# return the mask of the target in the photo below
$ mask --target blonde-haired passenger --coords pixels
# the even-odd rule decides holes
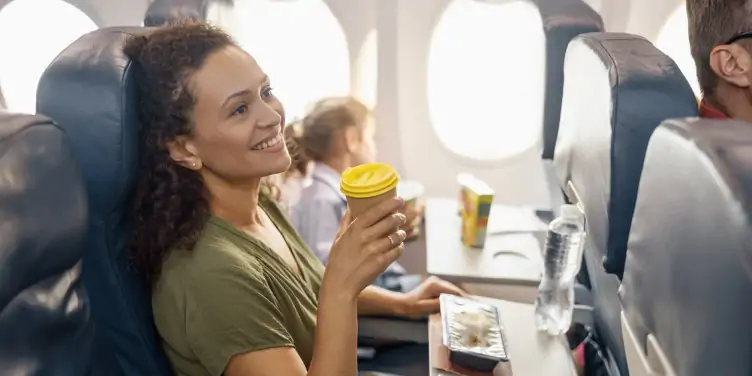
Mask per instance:
[[[339,189],[340,176],[345,169],[364,163],[371,163],[375,161],[377,152],[374,139],[375,127],[371,111],[368,107],[353,97],[333,97],[320,100],[294,131],[296,151],[293,164],[299,176],[310,176],[311,183],[303,189],[297,201],[292,207],[292,221],[303,238],[321,260],[326,263],[329,256],[329,250],[336,234],[339,224],[347,209],[346,199]],[[420,276],[407,274],[404,268],[395,262],[373,283],[393,291],[407,292],[417,288],[430,288],[430,284],[438,283],[432,279],[422,284]],[[420,213],[408,209],[408,223],[414,226]],[[410,232],[412,226],[407,226],[406,231]]]

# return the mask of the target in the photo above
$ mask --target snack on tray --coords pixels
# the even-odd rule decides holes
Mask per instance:
[[[451,363],[470,369],[481,371],[492,371],[498,363],[508,361],[502,326],[499,322],[498,310],[493,306],[468,299],[445,294],[441,294],[440,298],[443,333],[443,342],[448,351]]]
[[[460,186],[460,209],[462,221],[462,241],[465,246],[477,248],[483,248],[486,238],[486,233],[491,206],[494,194],[493,190],[484,182],[468,174],[459,174],[457,180]]]
[[[461,340],[465,347],[471,348],[474,347],[489,347],[489,332],[493,324],[492,320],[487,313],[474,309],[468,309],[464,310],[460,310],[454,314],[454,320],[465,329],[461,331]]]

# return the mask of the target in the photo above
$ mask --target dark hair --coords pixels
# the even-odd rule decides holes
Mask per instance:
[[[726,42],[739,33],[752,31],[752,4],[747,0],[687,0],[686,5],[690,46],[692,55],[696,65],[699,84],[705,96],[713,95],[719,79],[710,67],[710,54],[713,48]]]
[[[288,137],[292,139],[293,168],[303,175],[307,174],[308,161],[321,161],[330,156],[331,150],[331,145],[335,135],[342,130],[351,126],[364,126],[371,112],[367,106],[353,97],[331,97],[322,99],[316,103],[310,113],[298,124],[292,126],[288,133]]]
[[[140,158],[134,200],[133,232],[130,241],[131,255],[136,266],[152,283],[158,277],[164,257],[171,249],[181,247],[191,249],[209,216],[209,208],[202,179],[198,173],[177,165],[170,157],[167,144],[179,136],[192,134],[191,114],[195,101],[189,81],[192,75],[201,68],[208,56],[224,47],[236,45],[232,38],[224,32],[205,23],[193,21],[185,21],[160,28],[148,35],[132,37],[125,46],[124,52],[132,61],[132,67],[137,85],[138,114],[141,125],[140,134]]]

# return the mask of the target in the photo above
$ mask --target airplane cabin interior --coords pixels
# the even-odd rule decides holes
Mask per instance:
[[[752,44],[752,28],[723,34],[724,24],[749,16],[751,1],[657,0],[0,0],[0,376],[452,376],[752,376],[752,116]],[[697,27],[688,12],[723,14],[724,20]],[[208,114],[243,96],[250,98],[223,117]],[[212,93],[253,84],[219,103]],[[232,220],[235,213],[255,212],[247,229]],[[352,299],[338,305],[330,303],[347,292]]]

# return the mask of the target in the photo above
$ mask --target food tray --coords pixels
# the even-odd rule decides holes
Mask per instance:
[[[442,293],[440,300],[443,336],[443,344],[448,349],[450,361],[456,365],[483,372],[491,372],[499,362],[507,362],[508,360],[503,329],[500,323],[497,307],[468,299]]]

